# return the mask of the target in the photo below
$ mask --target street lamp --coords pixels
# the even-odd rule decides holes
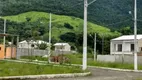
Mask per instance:
[[[138,69],[137,55],[137,0],[134,0],[134,16],[132,16],[132,17],[134,21],[134,70],[137,71]],[[130,12],[129,10],[129,14],[132,14],[131,10]]]
[[[98,60],[97,59],[97,55],[96,48],[96,33],[93,33],[93,35],[90,34],[89,36],[93,39],[94,47],[94,61]]]
[[[136,72],[138,68],[137,57],[137,0],[134,0],[134,69]]]
[[[84,31],[83,36],[83,58],[82,62],[83,60],[82,65],[82,69],[85,70],[87,69],[87,10],[88,6],[96,1],[96,0],[91,1],[93,2],[88,3],[88,0],[84,0],[84,26],[83,33]]]

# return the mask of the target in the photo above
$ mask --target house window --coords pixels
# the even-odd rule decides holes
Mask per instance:
[[[0,49],[1,51],[1,46]]]
[[[134,51],[134,44],[131,44],[131,51]]]
[[[34,44],[31,44],[32,49],[34,46],[35,48]]]
[[[142,52],[142,48],[141,46],[141,50]]]
[[[116,44],[114,44],[113,52],[114,51],[116,51]]]
[[[122,44],[118,44],[118,52],[121,52],[122,50]]]

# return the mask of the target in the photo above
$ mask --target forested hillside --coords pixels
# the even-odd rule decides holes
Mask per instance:
[[[0,0],[0,14],[1,16],[8,15],[13,15],[29,11],[41,11],[54,13],[64,15],[76,16],[77,17],[83,18],[83,0]],[[123,27],[130,26],[131,28],[133,27],[133,23],[132,19],[133,15],[133,0],[97,0],[95,3],[91,4],[88,8],[88,20],[91,21],[100,25],[104,25],[112,29],[120,29],[118,28]],[[141,27],[142,11],[142,0],[137,0],[138,2],[138,22],[139,32],[140,32],[142,25]],[[132,11],[132,14],[129,14],[129,11]],[[88,0],[88,2],[92,1],[93,0]]]

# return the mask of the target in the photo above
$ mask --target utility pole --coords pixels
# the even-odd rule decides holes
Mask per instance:
[[[104,35],[102,35],[102,56],[104,53]]]
[[[137,0],[134,0],[134,69],[136,72],[138,68],[137,57]]]
[[[83,36],[83,61],[82,59],[83,63],[82,61],[83,65],[82,63],[82,69],[85,70],[87,69],[87,10],[88,6],[96,1],[96,0],[91,1],[88,5],[88,0],[84,0],[84,24],[83,33],[84,31]]]
[[[94,39],[94,61],[98,60],[97,59],[96,46],[96,34],[95,32]]]
[[[18,49],[19,43],[19,34],[17,37],[17,49]],[[16,59],[19,59],[19,55],[17,54],[18,52],[16,54]],[[18,50],[17,50],[17,51],[18,51]]]
[[[84,28],[83,41],[83,68],[81,69],[86,70],[87,68],[87,10],[88,4],[88,0],[84,0]]]
[[[51,50],[51,21],[52,19],[51,14],[50,12],[50,16],[49,27],[49,57],[48,61],[50,64],[51,60],[50,62]]]
[[[5,49],[6,45],[5,47],[6,41],[6,36],[3,37],[4,50],[4,56],[5,54]],[[6,19],[4,19],[4,34],[6,34]]]

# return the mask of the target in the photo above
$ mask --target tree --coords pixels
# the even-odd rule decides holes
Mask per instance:
[[[130,27],[124,27],[120,29],[119,32],[123,34],[121,35],[128,35],[132,34],[133,31],[132,30]]]
[[[69,29],[73,29],[73,25],[72,27],[69,23],[64,23],[64,27]]]
[[[40,43],[42,44],[37,44],[38,49],[44,50],[47,49],[48,46],[47,43]]]
[[[76,34],[71,32],[68,32],[60,36],[60,39],[67,42],[76,42]]]

